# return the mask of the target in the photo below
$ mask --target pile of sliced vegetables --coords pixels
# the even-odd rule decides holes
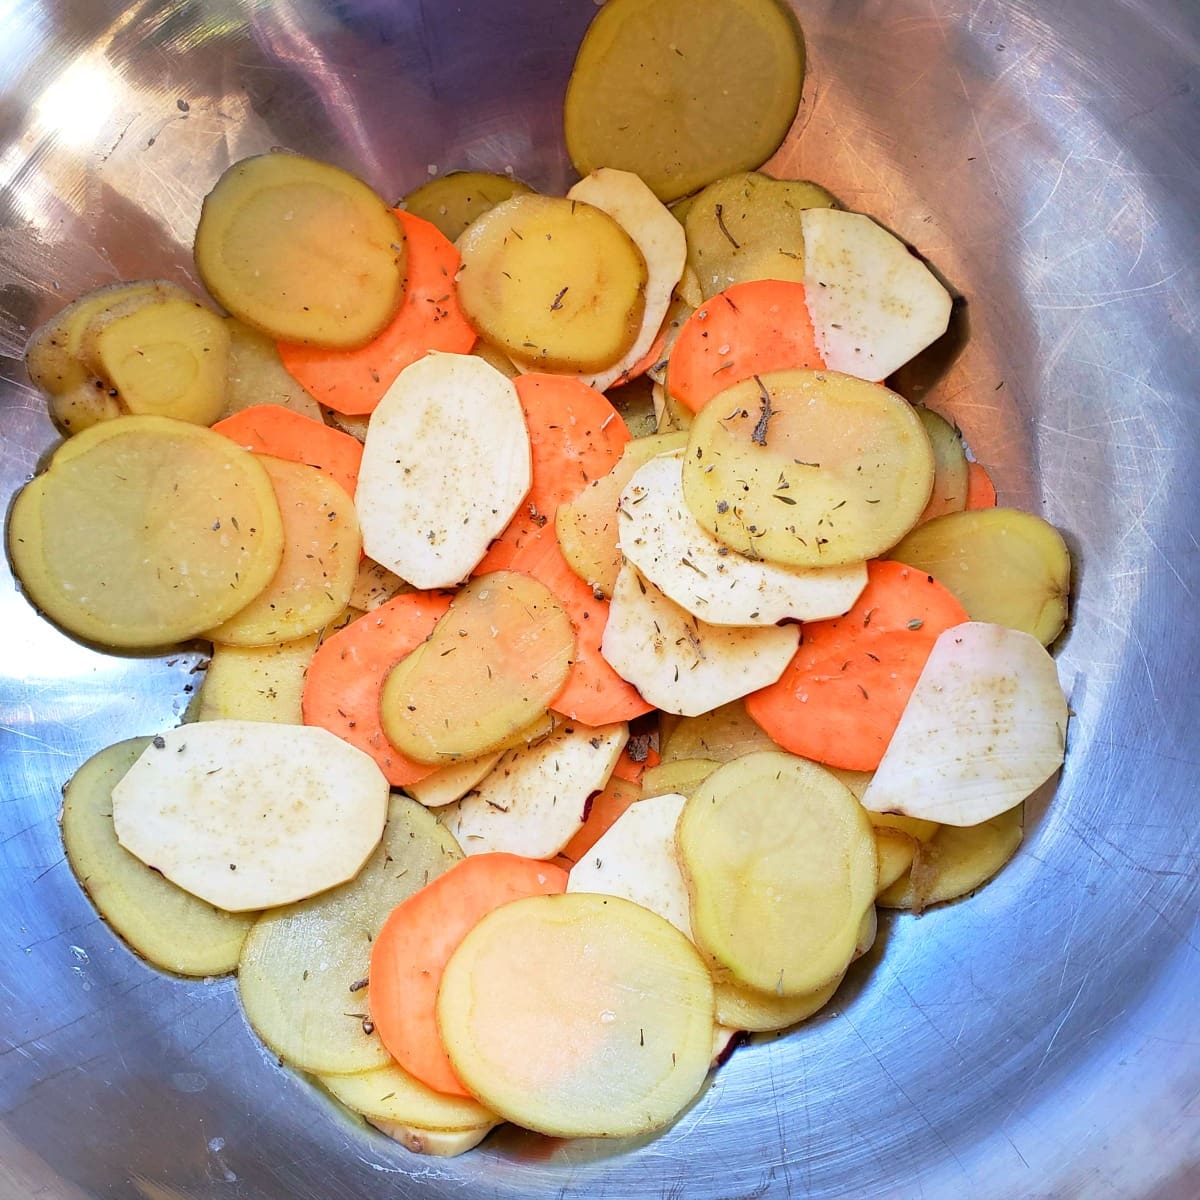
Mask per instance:
[[[110,925],[151,962],[183,976],[236,972],[247,1019],[271,1050],[413,1151],[458,1154],[503,1120],[557,1136],[620,1136],[665,1126],[694,1098],[736,1031],[782,1030],[819,1011],[875,937],[877,906],[917,911],[980,887],[1021,841],[1021,803],[1061,765],[1068,713],[1048,647],[1064,627],[1071,562],[1061,536],[1037,516],[995,507],[995,490],[953,426],[880,382],[946,331],[951,298],[931,270],[891,233],[812,184],[754,172],[784,136],[799,99],[804,50],[791,16],[771,0],[610,0],[586,36],[566,98],[567,143],[583,177],[564,197],[541,195],[504,176],[456,173],[424,185],[395,210],[344,170],[278,151],[234,164],[204,202],[195,262],[216,307],[165,282],[122,283],[81,296],[34,335],[27,363],[66,439],[12,507],[7,547],[29,599],[69,633],[122,651],[206,638],[214,652],[189,722],[100,752],[66,785],[62,837],[78,878]],[[653,399],[638,423],[622,416],[620,385],[645,377]]]

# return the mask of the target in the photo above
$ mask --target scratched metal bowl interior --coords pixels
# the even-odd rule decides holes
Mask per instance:
[[[263,1050],[240,1015],[233,981],[181,982],[146,967],[98,919],[65,865],[56,822],[61,784],[86,757],[111,741],[175,724],[187,702],[198,651],[150,659],[109,657],[76,644],[34,615],[5,570],[0,585],[0,1195],[58,1197],[636,1196],[1057,1197],[1196,1197],[1200,1134],[1196,901],[1200,823],[1195,819],[1198,565],[1197,235],[1200,9],[1190,0],[810,0],[801,7],[811,61],[800,117],[775,167],[828,185],[848,206],[874,214],[926,254],[962,298],[951,333],[906,373],[905,388],[953,417],[990,468],[1003,501],[1042,514],[1064,531],[1075,558],[1072,623],[1057,660],[1075,714],[1060,784],[1031,803],[1025,844],[1014,861],[973,899],[916,917],[884,917],[878,942],[823,1013],[799,1031],[740,1049],[672,1128],[651,1140],[552,1143],[507,1129],[459,1160],[418,1159],[347,1117]],[[395,198],[442,169],[505,170],[553,192],[572,178],[561,140],[560,97],[594,0],[178,0],[124,5],[115,0],[13,0],[0,6],[0,490],[11,498],[56,440],[21,360],[28,332],[82,289],[120,278],[164,276],[195,283],[190,246],[203,194],[230,161],[280,144],[331,159]]]

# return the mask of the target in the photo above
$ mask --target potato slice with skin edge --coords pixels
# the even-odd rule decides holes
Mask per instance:
[[[314,633],[295,640],[264,647],[241,647],[216,645],[201,686],[196,721],[231,719],[297,725],[303,724],[302,699],[306,672],[320,641],[320,634]]]
[[[662,737],[661,761],[666,764],[676,760],[707,759],[723,763],[756,751],[781,749],[750,716],[741,700],[736,700],[702,714],[682,719]]]
[[[530,1129],[556,1136],[623,1136],[649,1131],[667,1124],[699,1091],[711,1063],[714,1019],[712,984],[702,959],[687,938],[667,922],[642,907],[615,897],[571,894],[521,899],[492,912],[468,934],[447,965],[438,1000],[439,1029],[454,1068],[470,1089],[493,1111]]]
[[[862,799],[863,807],[880,812],[892,812],[958,826],[977,825],[1019,804],[1058,769],[1064,758],[1068,711],[1053,659],[1035,637],[998,625],[970,622],[948,629],[938,637],[892,739]]]
[[[718,761],[707,759],[679,759],[664,762],[647,769],[643,776],[642,785],[643,796],[648,799],[660,795],[675,793],[690,797],[709,775],[722,764]]]
[[[1071,571],[1070,553],[1058,530],[1039,517],[1015,509],[991,508],[947,514],[918,527],[891,549],[888,556],[933,575],[957,597],[973,620],[1004,625],[1033,635],[1045,645],[1051,645],[1066,623]]]
[[[372,611],[398,595],[413,590],[406,582],[383,565],[364,557],[359,563],[349,602],[349,606],[365,613]]]
[[[457,594],[427,640],[393,667],[385,680],[380,699],[381,722],[388,740],[403,754],[417,762],[442,765],[465,758],[476,758],[501,747],[545,713],[567,679],[576,644],[570,617],[547,588],[532,577],[511,571],[499,571],[476,577]]]
[[[883,380],[942,335],[949,325],[952,297],[924,263],[903,243],[868,216],[830,208],[804,210],[802,220],[806,258],[805,280],[808,303],[821,352],[828,369],[875,381]]]
[[[690,716],[698,715],[777,681],[795,652],[800,637],[798,625],[742,627],[710,625],[687,613],[626,564],[619,574],[602,643],[602,654],[615,670],[637,688],[648,702],[667,712]]]
[[[675,828],[688,798],[676,792],[639,800],[629,807],[570,871],[566,892],[581,892],[618,896],[640,905],[668,921],[691,939],[688,892],[677,859],[675,847]]]
[[[868,582],[865,561],[830,567],[790,568],[741,555],[719,541],[692,516],[685,501],[683,486],[683,450],[653,459],[638,470],[620,496],[619,546],[626,560],[670,599],[708,624],[735,626],[768,626],[787,619],[810,621],[840,616],[851,608]]]
[[[343,886],[302,902],[263,914],[247,938],[238,971],[239,993],[248,1021],[271,1050],[298,1068],[321,1074],[351,1075],[387,1067],[392,1061],[369,1022],[369,966],[371,942],[394,907],[458,861],[462,852],[432,814],[405,796],[392,796],[383,838],[357,876]]]
[[[9,515],[8,544],[13,567],[33,603],[74,635],[122,649],[150,648],[184,640],[235,614],[267,586],[279,565],[283,548],[282,525],[270,479],[261,463],[225,438],[199,426],[162,417],[130,416],[107,421],[72,437],[55,452],[47,469],[20,492]]]
[[[235,970],[245,936],[258,915],[226,913],[183,891],[124,849],[118,842],[112,817],[112,789],[152,741],[147,737],[120,742],[96,753],[78,769],[63,791],[62,833],[67,859],[80,884],[107,923],[139,954],[157,967],[175,974],[196,977],[224,975]]]
[[[962,440],[954,426],[939,414],[919,405],[915,410],[922,422],[930,441],[935,463],[935,478],[929,502],[918,520],[917,525],[950,512],[960,511],[967,505],[968,475],[967,461]]]
[[[320,404],[285,370],[275,340],[232,317],[226,317],[229,336],[229,354],[224,406],[220,415],[225,418],[246,408],[263,404],[275,404],[316,420],[323,420]]]
[[[589,796],[603,788],[629,737],[625,723],[593,728],[569,722],[537,744],[508,751],[489,775],[462,799],[441,809],[439,816],[467,855],[499,851],[536,859],[549,859],[562,850],[582,825]]]
[[[423,779],[405,786],[404,791],[427,808],[438,808],[460,799],[490,773],[499,761],[503,751],[497,751],[476,758],[468,759],[443,767]]]
[[[372,1121],[382,1121],[450,1132],[463,1132],[496,1123],[497,1118],[473,1098],[448,1095],[429,1088],[393,1061],[385,1066],[352,1074],[318,1076],[318,1081],[343,1105]]]
[[[372,340],[387,325],[399,308],[404,295],[405,235],[392,211],[366,184],[337,167],[287,152],[273,152],[233,163],[205,198],[195,237],[195,261],[205,286],[224,308],[245,323],[277,339],[333,348],[354,349]]]
[[[683,488],[686,504],[699,523],[719,540],[745,556],[798,567],[825,567],[861,562],[887,551],[911,528],[927,504],[934,479],[934,457],[920,420],[905,400],[883,387],[829,371],[793,370],[757,376],[720,393],[694,418],[684,459]]]
[[[259,458],[271,479],[284,527],[284,551],[278,568],[269,585],[244,608],[206,634],[215,643],[238,646],[267,646],[295,640],[322,630],[346,609],[356,579],[362,545],[354,502],[342,487],[314,467],[261,454]]]
[[[640,330],[645,306],[646,264],[635,243],[614,219],[588,203],[527,193],[502,203],[474,223],[464,234],[459,244],[463,265],[457,281],[460,305],[480,336],[504,350],[520,367],[541,371],[584,374],[603,371],[620,361],[633,345]]]
[[[354,877],[379,841],[387,809],[388,783],[371,758],[321,728],[238,721],[212,721],[187,725],[158,735],[113,790],[113,817],[120,844],[173,882],[210,903],[233,912],[283,905],[323,891]]]
[[[782,996],[800,996],[821,987],[848,964],[857,943],[864,916],[873,907],[877,880],[875,841],[864,811],[845,786],[816,765],[780,752],[761,752],[742,757],[714,772],[688,801],[677,827],[677,847],[690,894],[693,932],[697,942],[724,973],[740,984]]]
[[[529,435],[514,385],[500,373],[476,356],[432,353],[402,371],[372,414],[360,469],[356,499],[366,553],[417,588],[425,590],[456,585],[469,574],[518,509],[532,483]]]
[[[431,223],[450,241],[456,241],[474,221],[497,205],[517,195],[530,193],[532,188],[508,175],[474,171],[454,171],[430,180],[406,195],[400,205],[407,211]]]
[[[573,185],[567,194],[567,199],[587,203],[605,212],[622,227],[636,245],[646,266],[646,279],[641,327],[633,344],[617,362],[597,374],[584,376],[584,381],[602,392],[629,377],[633,369],[650,351],[661,329],[686,261],[686,239],[679,224],[637,175],[607,167],[601,167]]]
[[[495,1121],[469,1130],[453,1131],[427,1129],[383,1120],[369,1120],[370,1124],[382,1133],[414,1154],[443,1158],[456,1157],[473,1149],[501,1122]]]

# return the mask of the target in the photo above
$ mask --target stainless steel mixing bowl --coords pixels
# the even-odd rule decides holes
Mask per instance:
[[[86,756],[113,740],[174,724],[188,699],[196,653],[131,661],[84,650],[35,617],[6,574],[0,582],[0,1196],[55,1198],[630,1197],[1173,1198],[1200,1197],[1200,1084],[1197,779],[1200,407],[1197,390],[1200,7],[1195,0],[806,0],[811,67],[801,118],[779,165],[825,182],[851,206],[876,214],[929,256],[966,300],[956,331],[906,382],[956,419],[993,472],[1004,501],[1040,512],[1064,530],[1076,558],[1074,620],[1058,660],[1075,715],[1058,795],[1034,806],[1018,859],[974,899],[920,917],[891,917],[828,1011],[797,1033],[742,1049],[670,1131],[638,1143],[548,1143],[508,1130],[454,1162],[416,1158],[343,1116],[262,1050],[241,1018],[232,981],[180,982],[148,970],[99,922],[64,862],[56,824],[60,784]],[[560,96],[594,0],[0,0],[0,429],[0,494],[11,496],[56,438],[20,361],[28,331],[79,290],[120,277],[194,278],[188,250],[202,195],[230,160],[282,144],[351,166],[391,197],[448,168],[508,169],[540,188],[561,189],[570,177],[560,135]]]

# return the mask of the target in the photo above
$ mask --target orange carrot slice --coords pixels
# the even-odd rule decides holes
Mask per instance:
[[[772,280],[757,280],[733,285],[707,301],[685,322],[670,354],[667,385],[672,396],[696,413],[717,393],[756,374],[791,368],[819,369],[825,365],[817,346],[813,326],[805,298],[805,287],[802,283]]]
[[[371,1019],[385,1047],[405,1070],[435,1090],[452,1095],[470,1096],[458,1079],[442,1047],[436,1019],[437,994],[446,964],[467,933],[487,914],[506,903],[530,896],[564,893],[567,873],[553,864],[504,853],[488,853],[467,857],[396,907],[385,922],[373,943],[369,971],[369,1004]]]
[[[473,347],[477,336],[460,309],[453,282],[462,262],[453,244],[432,224],[398,208],[396,212],[404,231],[407,245],[407,277],[404,300],[396,316],[376,339],[356,350],[339,351],[279,342],[280,355],[287,371],[320,402],[343,414],[356,415],[371,413],[403,368],[434,350],[465,354]]]
[[[427,639],[450,604],[449,594],[416,592],[398,596],[345,626],[320,645],[309,666],[302,697],[302,711],[305,724],[324,727],[373,757],[392,785],[398,787],[420,780],[437,768],[406,759],[386,739],[380,721],[380,696],[387,674],[395,664]]]
[[[321,422],[279,405],[265,404],[248,407],[214,424],[212,428],[248,450],[314,467],[339,485],[353,498],[364,447],[358,440]]]
[[[840,618],[803,625],[800,647],[779,681],[745,698],[747,712],[778,745],[795,754],[846,770],[871,771],[878,766],[937,637],[945,630],[970,619],[953,594],[926,574],[890,561],[868,563],[868,584],[851,610]]]
[[[968,461],[967,466],[968,475],[965,510],[976,510],[996,507],[997,502],[996,490],[989,474],[982,465],[974,461]]]
[[[661,760],[658,752],[651,747],[645,745],[645,739],[631,739],[631,742],[627,744],[612,772],[613,777],[629,782],[639,784],[647,768],[658,765]],[[630,745],[640,742],[642,749],[642,756],[636,762],[630,753]]]

